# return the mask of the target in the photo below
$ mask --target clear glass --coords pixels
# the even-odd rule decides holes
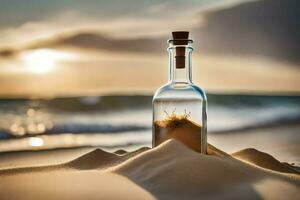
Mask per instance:
[[[207,149],[207,117],[206,110],[207,102],[205,92],[200,88],[192,83],[192,66],[191,57],[193,49],[192,46],[192,40],[188,40],[188,45],[174,45],[173,40],[169,40],[169,70],[170,70],[168,83],[157,90],[153,98],[153,127],[152,131],[153,137],[152,143],[153,147],[156,146],[170,138],[174,138],[180,141],[195,151],[205,154]],[[184,47],[185,60],[183,66],[178,67],[176,63],[176,48],[181,48]]]

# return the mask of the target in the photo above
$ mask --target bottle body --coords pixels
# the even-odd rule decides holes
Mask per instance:
[[[177,32],[173,32],[173,38],[175,33],[175,39],[169,40],[169,82],[157,90],[153,98],[153,107],[152,142],[153,147],[157,146],[167,140],[172,138],[180,141],[193,150],[205,154],[207,150],[207,116],[206,112],[207,102],[206,96],[203,90],[192,83],[191,57],[192,49],[192,40],[188,39],[188,32]]]
[[[153,101],[153,139],[153,146],[157,146],[163,142],[171,138],[179,140],[187,146],[196,151],[205,154],[207,146],[207,133],[206,98],[205,93],[198,87],[192,84],[182,85],[178,85],[169,84],[159,89],[154,96]]]

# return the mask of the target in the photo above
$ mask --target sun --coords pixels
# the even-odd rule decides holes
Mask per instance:
[[[56,66],[58,61],[69,59],[71,56],[70,54],[65,52],[52,49],[39,49],[37,50],[33,50],[25,53],[22,57],[25,66],[28,71],[33,73],[42,74],[47,73],[55,69]]]

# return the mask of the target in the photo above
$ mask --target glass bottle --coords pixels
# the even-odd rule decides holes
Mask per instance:
[[[153,98],[153,119],[152,132],[153,136],[152,143],[153,147],[154,147],[171,138],[177,139],[195,151],[205,154],[207,146],[207,117],[206,110],[207,102],[205,92],[200,88],[192,83],[192,66],[191,57],[193,49],[192,46],[193,40],[188,38],[189,33],[182,31],[172,32],[173,39],[168,40],[169,45],[168,49],[169,55],[169,79],[168,83],[157,90]]]

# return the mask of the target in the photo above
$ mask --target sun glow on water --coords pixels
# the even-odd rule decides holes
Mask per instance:
[[[57,65],[58,62],[63,60],[67,60],[73,57],[70,53],[51,49],[37,49],[39,50],[35,50],[28,52],[24,53],[23,57],[22,55],[22,60],[24,61],[24,65],[28,71],[33,73],[42,74],[50,72],[54,70]]]
[[[44,140],[42,138],[38,137],[30,137],[28,140],[30,146],[35,147],[40,147],[44,145]]]

